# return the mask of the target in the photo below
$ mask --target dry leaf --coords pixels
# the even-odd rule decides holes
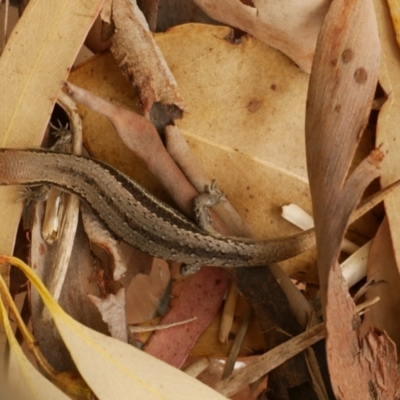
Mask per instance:
[[[216,3],[212,0],[194,0],[208,15],[217,20],[238,28],[250,34],[259,40],[281,51],[288,56],[306,72],[310,72],[319,31],[325,15],[331,2],[325,0],[291,1],[281,1],[253,0],[254,6],[247,5],[238,0],[220,0]]]
[[[95,243],[100,247],[106,250],[110,257],[110,262],[113,269],[113,280],[120,280],[127,270],[127,264],[124,256],[121,251],[118,241],[115,238],[93,214],[86,205],[81,205],[81,214],[85,232],[87,235],[91,243]]]
[[[324,245],[326,253],[319,249],[319,265],[321,289],[325,290],[330,267],[336,263],[341,241],[350,215],[357,203],[357,198],[347,202],[346,196],[351,187],[361,189],[362,185],[355,178],[369,180],[362,175],[363,169],[372,173],[370,180],[376,176],[374,164],[380,161],[381,156],[378,151],[372,155],[369,162],[364,162],[364,167],[358,166],[348,181],[348,186],[343,186],[362,133],[366,124],[375,89],[380,50],[378,34],[373,29],[376,24],[372,6],[363,4],[362,8],[355,16],[351,11],[350,5],[341,5],[346,8],[339,13],[339,8],[331,7],[321,31],[311,77],[307,105],[306,132],[307,159],[311,190],[313,198],[313,212],[317,238],[327,238],[317,245]],[[355,23],[361,25],[364,29],[356,34],[348,27]],[[367,19],[370,25],[366,28],[366,23],[358,14]],[[333,34],[340,31],[338,37]],[[335,214],[343,207],[339,215]]]
[[[149,112],[154,102],[161,102],[167,105],[175,105],[184,111],[186,108],[183,99],[180,93],[174,77],[171,73],[160,51],[153,38],[146,21],[141,11],[137,6],[136,1],[120,0],[113,0],[112,18],[117,30],[114,35],[111,50],[117,62],[126,76],[128,80],[132,81],[133,86],[138,92],[141,105],[144,112]]]

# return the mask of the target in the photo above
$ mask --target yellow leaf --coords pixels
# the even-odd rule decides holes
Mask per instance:
[[[43,399],[66,400],[70,399],[55,386],[48,381],[31,363],[25,356],[12,331],[8,318],[6,310],[3,303],[0,298],[0,322],[6,333],[10,349],[8,359],[2,358],[1,362],[6,364],[0,374],[1,397],[3,400],[20,399],[33,399],[41,400]]]

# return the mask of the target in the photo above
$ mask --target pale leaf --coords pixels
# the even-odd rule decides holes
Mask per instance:
[[[26,399],[39,400],[43,399],[62,400],[68,400],[69,398],[55,386],[46,379],[31,363],[26,357],[16,339],[12,331],[4,304],[0,300],[0,324],[4,329],[6,333],[10,349],[8,361],[4,358],[0,361],[4,364],[5,370],[2,370],[0,374],[1,397],[3,400],[20,399]]]
[[[0,59],[0,87],[4,88],[0,116],[0,143],[2,147],[34,147],[39,145],[43,135],[63,79],[67,77],[69,70],[102,3],[102,0],[90,0],[83,2],[79,0],[68,0],[54,1],[38,0],[30,2],[12,33]],[[16,188],[2,188],[0,189],[1,219],[8,229],[0,232],[0,250],[9,254],[13,248],[15,234],[22,205],[13,203]]]

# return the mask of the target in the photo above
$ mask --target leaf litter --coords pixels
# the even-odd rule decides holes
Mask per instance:
[[[77,103],[82,122],[85,146],[91,155],[117,167],[190,217],[194,215],[191,202],[207,181],[215,178],[232,206],[239,211],[234,218],[212,213],[215,228],[223,233],[262,238],[290,235],[298,230],[280,218],[280,206],[294,201],[314,216],[318,248],[276,266],[224,271],[205,267],[198,273],[182,280],[178,266],[172,263],[163,299],[141,297],[126,304],[135,274],[157,270],[159,261],[122,249],[110,238],[95,239],[101,231],[92,232],[93,250],[87,240],[76,239],[70,264],[85,266],[81,271],[67,274],[60,303],[69,313],[97,331],[108,332],[88,297],[98,304],[111,332],[126,342],[127,322],[125,316],[141,308],[139,303],[166,301],[160,314],[160,307],[142,313],[142,325],[158,314],[159,326],[171,324],[171,328],[158,330],[147,339],[136,333],[129,340],[146,340],[143,350],[179,368],[191,362],[190,352],[202,358],[228,356],[239,321],[245,316],[245,310],[235,318],[233,308],[244,299],[252,307],[266,344],[262,350],[251,344],[257,328],[248,329],[250,352],[265,353],[257,362],[212,385],[227,397],[241,390],[241,398],[253,398],[264,390],[273,391],[275,398],[288,398],[290,390],[302,399],[316,392],[320,398],[394,397],[398,395],[396,328],[392,314],[397,300],[390,296],[383,283],[366,291],[366,298],[382,297],[382,304],[371,305],[362,323],[339,268],[340,246],[352,213],[368,184],[379,176],[383,187],[398,180],[396,157],[396,64],[400,59],[388,10],[396,26],[396,5],[389,1],[389,9],[381,0],[367,1],[306,2],[297,12],[289,1],[270,6],[261,0],[251,5],[225,0],[212,10],[208,1],[196,1],[210,16],[255,35],[233,39],[231,28],[192,24],[183,25],[152,36],[138,7],[129,1],[119,0],[112,4],[116,31],[110,53],[98,54],[74,70],[63,87]],[[65,350],[60,350],[60,358],[51,361],[60,369],[78,368],[97,397],[122,395],[100,384],[99,376],[87,370],[83,360],[92,350],[77,343],[67,325],[50,328],[36,293],[31,298],[34,332],[45,357],[52,357],[44,342],[48,341],[63,349],[57,329],[67,344],[77,346],[70,359]],[[372,246],[367,274],[394,286],[398,278],[395,199],[399,192],[393,191],[384,199],[387,216]],[[230,290],[228,318],[224,318],[224,346],[211,343],[208,330],[217,338],[219,330],[210,331],[230,282],[240,290]],[[378,116],[375,151],[371,145],[354,156],[367,120],[372,128]],[[181,133],[193,152],[185,162],[189,166],[193,156],[203,164],[185,176],[186,165],[181,161],[179,140]],[[373,228],[354,225],[347,234],[360,246],[374,235]],[[48,282],[50,263],[37,258],[40,241],[38,229],[32,246],[42,279]],[[325,328],[319,324],[308,300],[313,296],[317,274],[320,289],[312,304],[320,297]],[[132,345],[115,343],[88,331],[95,343],[105,342],[112,357]],[[378,76],[387,102],[376,99],[375,104],[383,104],[380,112],[371,112]],[[185,388],[176,386],[167,395],[168,389],[161,389],[163,396],[185,396]],[[306,285],[306,298],[287,276],[294,276]],[[36,130],[39,137],[48,121],[48,112],[38,111],[42,127]],[[138,389],[157,393],[159,382],[152,381]],[[375,227],[382,221],[382,210],[368,217]],[[391,273],[381,275],[387,264],[379,265],[385,254],[390,261]],[[104,374],[120,379],[118,368],[109,367]],[[50,92],[57,93],[62,78],[48,85]],[[7,215],[11,226],[17,227],[18,213]],[[80,299],[86,310],[79,318],[77,303],[71,299]],[[384,57],[379,71],[379,30]],[[85,38],[85,31],[76,32],[74,46]],[[11,253],[10,238],[5,239],[4,253]],[[298,387],[312,382],[302,398]],[[27,92],[15,96],[32,104]],[[31,29],[28,16],[23,26],[28,36]],[[41,109],[54,104],[54,93]],[[161,372],[162,364],[145,361]],[[354,161],[373,151],[357,166]],[[326,330],[325,348],[315,343],[323,339]],[[0,61],[1,71],[7,71],[8,65]],[[295,355],[308,347],[307,356]],[[172,158],[164,146],[178,154]],[[287,26],[280,25],[281,18],[287,18]],[[125,389],[133,387],[128,377]],[[2,203],[10,204],[8,193]],[[166,375],[176,379],[172,369]],[[17,113],[18,124],[25,121]],[[29,7],[24,15],[35,13]],[[7,267],[2,274],[8,280]],[[242,348],[238,354],[250,354]],[[118,292],[118,302],[111,301]]]

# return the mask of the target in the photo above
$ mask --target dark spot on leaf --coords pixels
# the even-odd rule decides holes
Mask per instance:
[[[346,63],[350,62],[353,58],[354,55],[352,50],[349,48],[348,48],[344,50],[342,54],[342,60],[345,64]]]
[[[252,99],[247,105],[246,107],[250,113],[253,113],[259,110],[262,106],[263,105],[263,101],[261,100]]]
[[[354,77],[357,83],[362,84],[364,84],[367,80],[368,75],[367,74],[366,70],[364,68],[360,68],[356,70],[354,74]]]

